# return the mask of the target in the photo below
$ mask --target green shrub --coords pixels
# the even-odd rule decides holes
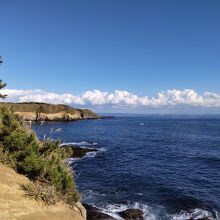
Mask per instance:
[[[69,166],[63,162],[64,160],[73,154],[71,148],[60,148],[60,142],[54,142],[48,139],[42,142],[38,140],[34,132],[27,128],[23,122],[14,114],[10,111],[0,107],[0,161],[13,167],[17,172],[25,175],[32,180],[42,184],[47,184],[48,187],[53,187],[57,193],[58,197],[65,202],[69,204],[73,204],[80,199],[78,191],[77,191],[73,177],[73,173]]]

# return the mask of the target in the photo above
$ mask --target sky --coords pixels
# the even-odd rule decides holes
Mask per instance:
[[[7,88],[3,92],[9,95],[6,101],[35,101],[55,103],[62,103],[78,107],[88,107],[98,112],[172,113],[220,113],[220,0],[214,0],[77,0],[0,0],[0,54],[3,58],[4,63],[0,66],[0,78],[7,82]]]

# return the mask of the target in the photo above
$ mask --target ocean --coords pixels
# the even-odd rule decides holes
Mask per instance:
[[[71,122],[46,122],[42,125],[34,122],[33,127],[40,139],[47,138],[58,139],[65,143],[78,145],[82,147],[91,147],[100,150],[96,153],[88,153],[85,158],[77,160],[73,160],[72,166],[75,173],[76,182],[81,193],[84,202],[100,208],[105,212],[119,219],[121,219],[116,213],[129,208],[138,208],[144,211],[146,220],[185,220],[191,218],[197,219],[207,216],[211,219],[220,219],[220,117],[216,116],[209,117],[183,116],[163,116],[159,115],[141,116],[118,115],[113,118],[108,118],[101,120],[87,120]]]

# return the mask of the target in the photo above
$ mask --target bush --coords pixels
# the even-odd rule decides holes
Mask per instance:
[[[60,143],[47,140],[40,142],[33,131],[26,127],[22,120],[21,120],[12,112],[3,108],[0,108],[0,161],[5,164],[9,165],[15,169],[19,173],[26,175],[29,179],[42,184],[47,184],[48,187],[53,187],[56,191],[59,198],[69,204],[73,204],[78,201],[80,197],[75,185],[72,171],[68,165],[64,163],[64,160],[72,154],[72,150],[67,148],[60,148]]]

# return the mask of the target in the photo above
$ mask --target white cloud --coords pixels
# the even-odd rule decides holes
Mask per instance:
[[[71,93],[58,94],[44,91],[39,89],[35,90],[23,90],[5,89],[0,92],[8,95],[7,101],[16,102],[43,102],[57,104],[64,104],[82,106],[111,106],[115,107],[119,106],[154,107],[175,106],[179,106],[206,107],[220,107],[220,94],[210,93],[212,92],[206,92],[202,94],[199,94],[195,91],[191,89],[178,90],[174,89],[160,92],[154,97],[143,96],[139,96],[126,91],[115,90],[115,91],[111,93],[105,92],[98,90],[86,91],[79,95],[69,94]]]

